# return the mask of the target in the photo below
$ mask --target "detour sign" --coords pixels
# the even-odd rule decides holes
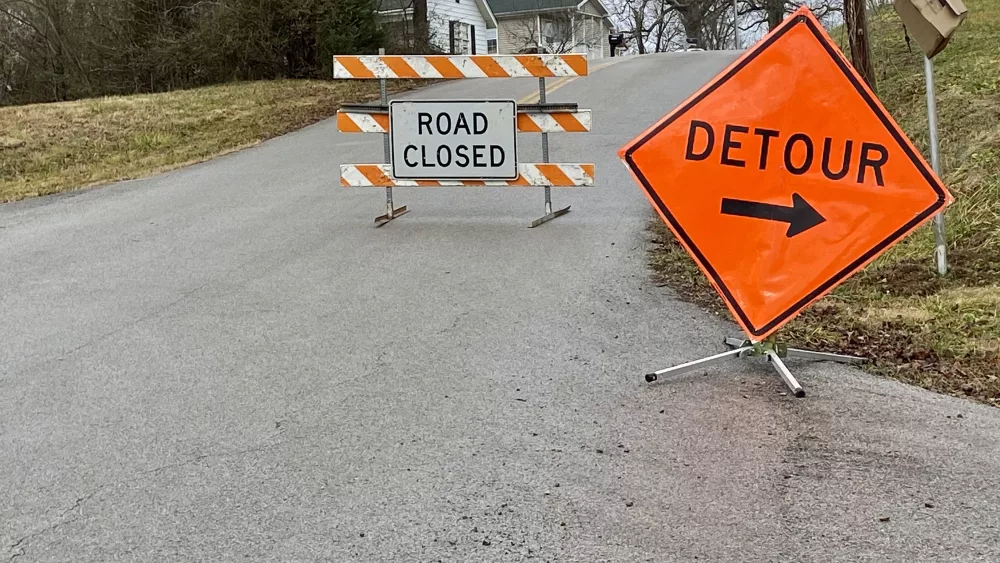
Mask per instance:
[[[755,341],[766,337],[950,203],[951,196],[807,8],[801,8],[700,91],[622,149],[619,153],[665,222],[708,277],[746,333]]]

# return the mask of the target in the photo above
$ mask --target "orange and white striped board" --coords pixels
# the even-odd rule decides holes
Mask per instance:
[[[577,111],[538,113],[518,113],[517,118],[517,132],[528,133],[587,132],[591,130],[592,121],[592,110],[579,110]],[[348,133],[387,133],[390,128],[389,113],[374,113],[350,111],[338,111],[337,116],[338,131]]]
[[[592,110],[579,110],[574,112],[526,113],[519,113],[517,117],[517,131],[524,133],[585,132],[590,132],[592,124]]]
[[[390,55],[334,56],[334,79],[422,79],[540,77],[565,77],[586,76],[588,72],[588,62],[586,56],[581,54],[543,54],[539,55],[433,55],[412,56]]]
[[[543,163],[531,164],[519,163],[518,168],[519,177],[512,180],[412,180],[396,179],[391,176],[391,164],[341,164],[341,185],[347,187],[483,187],[487,186],[554,187],[581,187],[594,186],[595,164],[569,164]]]

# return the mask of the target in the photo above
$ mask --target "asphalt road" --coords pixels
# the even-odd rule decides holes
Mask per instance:
[[[38,561],[441,561],[664,562],[999,561],[1000,550],[1000,411],[826,364],[792,363],[809,396],[795,400],[766,365],[736,362],[651,387],[642,382],[643,372],[718,352],[734,324],[696,309],[650,282],[646,265],[650,208],[615,156],[617,149],[729,63],[732,53],[693,53],[627,59],[565,84],[549,96],[596,110],[593,133],[552,136],[553,161],[596,161],[598,186],[555,191],[556,204],[572,204],[573,212],[536,230],[524,227],[543,212],[541,189],[410,189],[395,193],[413,212],[378,230],[370,222],[383,211],[383,190],[339,188],[338,164],[380,160],[379,136],[340,135],[329,121],[204,164],[140,181],[0,207],[0,553],[19,563]],[[534,80],[469,80],[437,85],[410,96],[475,98],[529,95]],[[537,158],[538,136],[523,136],[524,159]]]

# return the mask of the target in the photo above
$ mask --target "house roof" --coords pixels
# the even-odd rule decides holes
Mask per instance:
[[[579,4],[579,0],[489,0],[490,5],[495,14],[502,14],[519,12],[557,10],[559,9],[572,8]]]
[[[413,0],[375,0],[375,4],[377,12],[387,12],[399,10],[410,10],[413,6]]]
[[[598,0],[488,0],[493,13],[501,16],[515,13],[552,11],[576,8],[580,8],[589,1],[596,5],[603,15],[609,14],[606,7]]]

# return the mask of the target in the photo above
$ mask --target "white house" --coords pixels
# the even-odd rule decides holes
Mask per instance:
[[[585,53],[591,60],[610,56],[609,35],[613,28],[608,10],[600,0],[489,0],[491,7],[499,22],[499,52],[507,54],[526,53]]]
[[[427,4],[429,41],[441,52],[453,54],[484,54],[496,52],[497,20],[486,0],[426,0]],[[405,51],[413,48],[413,0],[376,0],[377,10],[389,40],[398,50]]]

